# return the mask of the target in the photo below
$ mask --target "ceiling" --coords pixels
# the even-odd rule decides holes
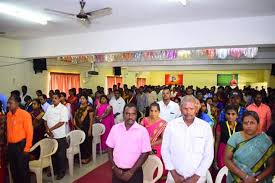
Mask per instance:
[[[221,18],[247,17],[252,16],[258,16],[275,15],[275,0],[204,0],[188,0],[188,4],[185,8],[181,3],[176,0],[105,0],[86,0],[85,10],[90,11],[106,7],[110,7],[114,10],[112,15],[96,19],[88,28],[82,25],[74,19],[47,13],[42,9],[46,8],[58,10],[77,14],[80,10],[79,1],[77,0],[0,0],[0,2],[5,2],[35,12],[45,14],[51,19],[47,25],[43,25],[32,23],[0,13],[0,32],[6,32],[6,35],[0,36],[15,39],[27,39],[72,34],[76,34],[85,32],[98,31],[127,27],[131,27],[161,24],[165,24],[173,22],[184,22],[200,20],[205,20]]]

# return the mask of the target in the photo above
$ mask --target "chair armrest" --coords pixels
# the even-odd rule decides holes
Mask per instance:
[[[41,144],[37,143],[35,145],[31,147],[30,152],[31,152],[37,148],[37,147]]]

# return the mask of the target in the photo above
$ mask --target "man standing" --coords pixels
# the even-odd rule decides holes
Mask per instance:
[[[142,166],[147,159],[150,151],[151,151],[150,139],[147,130],[136,122],[137,113],[137,109],[134,104],[130,103],[125,106],[123,115],[124,117],[124,122],[116,125],[112,128],[110,133],[107,139],[106,143],[109,147],[108,155],[110,160],[112,164],[112,169],[113,173],[112,178],[112,183],[143,183],[143,177]]]
[[[115,123],[117,124],[123,121],[123,109],[125,105],[125,101],[123,99],[120,95],[120,94],[119,90],[115,90],[114,93],[114,98],[113,96],[109,103],[112,106],[115,119]]]
[[[29,169],[29,156],[28,154],[32,145],[33,133],[32,119],[29,113],[19,108],[19,104],[21,100],[19,96],[14,95],[9,98],[8,103],[9,111],[7,115],[7,129],[8,151],[8,157],[10,165],[10,168],[13,180],[16,183],[29,183],[30,181],[28,173]]]
[[[171,121],[167,126],[164,133],[162,144],[162,157],[166,168],[169,172],[167,179],[167,183],[202,183],[206,181],[206,175],[208,170],[212,163],[214,155],[214,150],[212,129],[208,123],[196,117],[196,113],[199,107],[196,104],[196,99],[192,96],[184,96],[181,106],[181,110],[183,117],[178,118]]]
[[[148,99],[144,92],[143,93],[143,88],[141,87],[135,91],[137,91],[136,97],[137,105],[137,107],[138,111],[145,114],[146,113],[146,109],[148,106]]]
[[[27,86],[23,85],[21,88],[22,92],[21,99],[22,105],[25,105],[25,100],[24,100],[27,95],[28,95],[27,92]]]
[[[254,111],[259,115],[260,121],[260,125],[258,129],[258,132],[266,132],[270,126],[271,122],[271,111],[268,105],[262,103],[262,96],[260,92],[258,91],[257,91],[254,97],[254,103],[253,103],[246,108],[249,111]]]
[[[169,88],[165,88],[164,87],[162,97],[163,95],[163,100],[158,102],[158,103],[160,106],[160,118],[164,119],[166,122],[170,122],[172,120],[177,118],[181,115],[179,105],[171,100],[171,93]]]
[[[55,174],[57,174],[57,178],[55,179],[59,180],[61,179],[65,176],[66,164],[66,149],[68,146],[66,138],[66,124],[64,124],[68,122],[68,111],[66,107],[60,103],[60,94],[55,93],[52,97],[52,99],[53,105],[49,106],[43,118],[45,120],[45,124],[46,132],[49,136],[51,138],[52,138],[56,139],[58,143],[58,147],[57,151],[53,156],[53,166]]]
[[[7,98],[4,94],[0,93],[0,100],[2,103],[2,107],[1,105],[3,112],[7,112]]]
[[[39,99],[41,103],[41,106],[44,111],[45,113],[50,105],[47,101],[47,96],[45,94],[41,94],[43,95],[39,96]]]

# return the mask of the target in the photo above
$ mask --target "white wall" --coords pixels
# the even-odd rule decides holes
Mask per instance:
[[[275,28],[274,24],[275,20],[275,16],[263,16],[261,17],[235,18],[233,19],[221,19],[202,21],[197,21],[185,23],[179,23],[156,25],[140,27],[116,29],[112,30],[97,32],[92,32],[88,33],[36,39],[22,41],[22,57],[41,57],[62,55],[113,52],[130,51],[175,48],[205,47],[222,46],[258,45],[265,44],[275,44],[275,35],[274,37]]]

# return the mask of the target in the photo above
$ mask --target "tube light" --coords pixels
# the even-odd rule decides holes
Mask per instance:
[[[0,13],[6,14],[9,15],[22,19],[33,22],[38,23],[44,25],[46,25],[49,18],[43,15],[35,13],[31,11],[25,10],[21,8],[18,8],[18,7],[6,4],[0,3]]]

